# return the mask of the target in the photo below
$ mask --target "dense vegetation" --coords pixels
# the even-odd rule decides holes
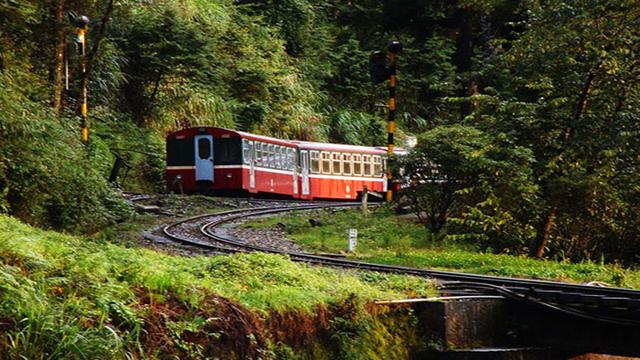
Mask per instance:
[[[400,201],[413,209],[425,227],[401,222],[386,212],[370,218],[344,215],[322,217],[325,226],[313,228],[302,218],[292,218],[285,226],[301,241],[324,250],[338,250],[346,227],[373,228],[361,233],[361,256],[373,261],[511,275],[530,275],[581,281],[599,279],[617,285],[639,287],[638,274],[620,265],[637,265],[640,245],[640,66],[640,3],[636,0],[376,0],[18,0],[0,0],[0,353],[14,358],[141,358],[148,357],[295,358],[363,358],[406,357],[406,350],[417,343],[410,313],[392,319],[363,309],[369,299],[429,294],[426,284],[419,280],[372,274],[344,274],[294,265],[282,257],[258,255],[192,259],[168,256],[103,240],[36,230],[19,222],[76,233],[89,233],[132,216],[116,190],[163,191],[164,134],[178,128],[201,125],[222,126],[282,137],[373,145],[385,143],[385,88],[371,85],[367,66],[370,51],[383,49],[389,40],[401,40],[405,47],[399,58],[398,119],[400,143],[408,133],[418,135],[418,147],[403,160],[405,180],[414,187]],[[77,15],[90,17],[86,75],[82,74],[74,34]],[[80,143],[79,96],[83,84],[88,85],[90,142]],[[563,260],[559,262],[527,260],[526,255]]]
[[[399,60],[399,112],[400,140],[407,133],[420,134],[421,144],[409,163],[440,166],[429,182],[413,178],[421,187],[412,196],[414,209],[438,237],[462,237],[498,251],[524,252],[536,257],[559,254],[576,259],[587,257],[634,262],[640,241],[636,229],[640,224],[638,116],[639,86],[638,54],[640,6],[635,0],[553,0],[544,2],[491,0],[427,1],[205,0],[155,1],[81,0],[0,1],[0,209],[33,223],[73,231],[89,231],[128,215],[105,179],[110,177],[132,190],[162,190],[163,135],[168,131],[190,125],[224,126],[284,137],[368,144],[384,144],[384,86],[372,87],[367,68],[368,54],[396,38],[405,44]],[[73,18],[81,13],[92,19],[88,40],[88,77],[80,75],[78,54],[70,48],[70,91],[64,91],[64,48],[74,37]],[[78,89],[85,80],[89,82],[91,141],[86,149],[78,143]],[[439,208],[425,209],[425,202],[438,203]]]
[[[39,359],[50,358],[83,359],[179,358],[183,359],[214,358],[235,359],[358,358],[373,348],[378,353],[365,355],[367,359],[408,358],[407,354],[418,342],[410,313],[403,311],[387,319],[387,310],[380,308],[377,313],[364,308],[370,300],[415,296],[427,296],[434,291],[427,280],[402,276],[344,272],[292,263],[285,257],[259,254],[218,257],[172,257],[149,250],[118,246],[97,239],[73,237],[31,228],[9,217],[0,216],[0,323],[0,354],[7,359]]]
[[[442,239],[417,222],[413,216],[398,218],[390,208],[384,207],[363,215],[359,210],[323,211],[304,213],[296,213],[246,222],[241,227],[248,229],[276,228],[284,231],[287,236],[294,240],[306,250],[324,253],[342,253],[352,258],[370,262],[472,273],[499,276],[520,277],[582,283],[597,281],[620,287],[640,288],[640,271],[624,268],[619,265],[587,260],[574,263],[558,255],[555,259],[539,260],[516,254],[491,254],[492,249],[485,249],[479,244],[460,237],[449,237]],[[349,229],[358,229],[357,247],[355,252],[347,253]]]

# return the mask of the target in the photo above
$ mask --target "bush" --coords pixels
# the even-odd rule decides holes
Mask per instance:
[[[455,125],[438,127],[421,135],[415,149],[401,161],[407,185],[407,194],[413,210],[424,224],[434,233],[481,242],[485,246],[500,249],[520,250],[526,238],[532,236],[533,229],[526,223],[528,207],[534,200],[537,189],[532,180],[532,153],[527,149],[507,143],[499,137],[494,138],[474,127]]]
[[[103,164],[95,164],[105,159],[100,150],[92,146],[85,149],[79,140],[79,127],[73,121],[64,123],[48,111],[45,104],[28,98],[17,84],[37,82],[32,76],[20,73],[0,74],[0,107],[4,110],[0,120],[1,135],[0,140],[0,210],[17,216],[32,224],[79,232],[88,232],[128,215],[128,209],[97,169],[104,168]]]

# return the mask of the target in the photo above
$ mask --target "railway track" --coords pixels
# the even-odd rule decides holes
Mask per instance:
[[[294,261],[327,266],[380,272],[412,275],[434,279],[443,295],[475,295],[498,294],[509,299],[560,312],[576,317],[601,322],[640,328],[640,291],[630,289],[602,287],[538,280],[501,277],[378,264],[316,255],[308,253],[287,251],[249,244],[222,234],[218,231],[222,225],[252,217],[269,215],[292,211],[304,211],[331,208],[341,208],[358,207],[359,203],[327,203],[289,202],[275,201],[269,202],[261,201],[257,207],[233,210],[189,218],[166,226],[162,230],[163,235],[173,241],[208,252],[223,253],[251,252],[257,251],[288,256]]]

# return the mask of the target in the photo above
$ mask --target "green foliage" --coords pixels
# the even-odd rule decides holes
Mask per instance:
[[[537,189],[532,178],[533,157],[528,149],[510,144],[504,135],[494,139],[489,135],[473,127],[456,125],[437,127],[421,135],[417,145],[406,158],[400,159],[408,189],[406,193],[414,213],[433,232],[439,235],[460,236],[471,240],[473,233],[488,246],[501,250],[505,248],[518,248],[529,234],[522,231],[513,231],[527,227],[526,211],[534,200]]]
[[[331,114],[329,118],[330,140],[338,143],[342,143],[360,145],[376,146],[384,143],[385,125],[381,120],[366,113],[346,110],[339,110]]]
[[[215,344],[221,336],[209,325],[219,322],[215,312],[224,308],[223,301],[237,301],[230,316],[237,316],[244,304],[250,308],[250,316],[259,317],[270,311],[298,311],[309,316],[320,305],[338,307],[349,299],[360,303],[374,299],[393,299],[411,291],[424,295],[433,291],[425,280],[397,276],[369,281],[354,274],[293,263],[281,256],[257,254],[207,258],[203,257],[186,258],[163,255],[150,250],[126,248],[92,239],[75,237],[33,229],[5,216],[0,216],[0,301],[0,351],[10,358],[39,358],[47,354],[62,358],[119,358],[198,355],[204,348],[198,338]],[[212,294],[218,294],[230,300],[211,302]],[[356,316],[366,316],[360,307]],[[162,340],[158,343],[150,342],[149,337]],[[408,279],[412,285],[402,284]]]
[[[376,216],[367,216],[358,211],[351,210],[345,211],[332,211],[314,212],[302,215],[294,214],[285,215],[281,217],[272,217],[256,222],[248,222],[242,225],[247,228],[260,227],[271,227],[277,224],[284,224],[284,231],[291,236],[305,248],[320,252],[345,252],[348,247],[348,229],[358,229],[358,241],[357,252],[366,253],[381,248],[400,251],[408,247],[415,246],[419,247],[426,244],[427,230],[418,224],[399,220],[392,216],[390,209],[380,209],[376,211]],[[309,219],[317,220],[323,225],[319,227],[313,226]]]
[[[464,155],[471,168],[451,168],[450,175],[471,176],[480,172],[478,180],[449,190],[459,201],[447,226],[448,234],[481,241],[485,246],[519,252],[529,243],[533,253],[634,262],[640,239],[633,230],[639,225],[638,127],[640,95],[637,52],[640,5],[634,0],[555,0],[543,2],[490,0],[448,1],[383,0],[323,1],[302,0],[266,1],[193,0],[115,3],[111,17],[104,13],[110,1],[64,1],[65,12],[88,15],[92,20],[88,35],[89,51],[102,40],[90,67],[89,95],[92,148],[90,158],[96,173],[103,177],[124,163],[118,181],[128,190],[161,190],[162,140],[167,132],[190,126],[222,126],[286,138],[378,145],[384,144],[387,86],[372,86],[368,71],[368,58],[372,50],[383,50],[390,40],[402,40],[405,49],[399,54],[397,100],[398,144],[406,133],[422,133],[453,125],[469,126],[484,133],[456,151],[480,151],[477,158]],[[74,26],[57,12],[60,1],[0,1],[0,73],[16,83],[2,93],[0,113],[10,134],[31,133],[30,122],[17,121],[27,114],[51,119],[50,104],[61,87],[57,49],[61,40],[73,40]],[[64,108],[55,114],[63,125],[76,124],[79,56],[70,56],[71,92],[65,95]],[[18,212],[32,221],[44,213],[41,200]],[[0,207],[8,212],[11,194],[4,185]],[[78,197],[77,186],[63,186],[70,191],[57,197]],[[79,214],[69,214],[60,226],[72,226]],[[110,192],[102,181],[101,189],[81,193],[97,194]],[[2,158],[0,171],[7,172],[10,159]],[[431,225],[433,229],[444,226],[444,217]],[[67,165],[50,165],[62,173]],[[56,139],[58,154],[65,150]]]
[[[528,22],[529,30],[513,43],[513,47],[497,60],[492,70],[498,95],[482,98],[476,116],[483,130],[507,133],[510,140],[533,151],[536,161],[533,172],[540,191],[537,205],[528,215],[535,220],[537,242],[531,244],[532,250],[545,250],[552,254],[562,254],[576,259],[605,257],[631,260],[639,241],[625,230],[635,228],[638,219],[632,214],[637,207],[637,175],[638,143],[629,137],[635,135],[639,82],[635,58],[637,49],[631,45],[638,38],[633,29],[637,27],[640,8],[636,2],[623,1],[596,1],[588,3],[573,1],[553,1],[534,8]]]
[[[396,312],[389,314],[384,310],[372,315],[360,309],[363,305],[355,299],[349,299],[339,308],[340,314],[331,321],[332,342],[336,352],[336,358],[353,360],[360,359],[373,359],[380,360],[392,358],[406,359],[411,358],[412,352],[421,347],[421,340],[412,325],[418,321],[410,309],[402,313]]]
[[[314,5],[312,1],[302,0],[285,0],[283,1],[243,1],[240,3],[250,4],[251,13],[263,17],[272,26],[276,28],[286,43],[286,52],[294,56],[301,54],[312,36],[313,36]]]
[[[77,129],[69,124],[62,124],[38,101],[30,99],[18,84],[39,80],[33,76],[17,71],[0,73],[0,108],[5,109],[0,119],[0,126],[3,135],[0,139],[0,187],[2,191],[0,202],[5,212],[15,214],[31,223],[54,228],[88,232],[117,220],[128,214],[128,210],[122,200],[117,197],[95,166],[104,155],[98,147],[84,149],[80,143]]]
[[[438,269],[490,275],[555,280],[584,283],[592,281],[600,281],[622,287],[640,288],[640,272],[632,268],[625,268],[617,264],[606,264],[587,260],[576,263],[572,263],[565,258],[559,257],[553,260],[540,261],[517,255],[510,254],[510,250],[506,249],[503,254],[492,254],[492,249],[483,249],[474,241],[470,243],[467,239],[460,237],[447,237],[441,240],[429,235],[429,231],[413,218],[398,217],[386,208],[382,208],[365,217],[359,210],[347,210],[333,213],[325,212],[316,212],[305,214],[293,214],[247,222],[243,226],[247,228],[256,227],[283,227],[289,236],[307,251],[338,252],[347,251],[347,230],[355,227],[358,231],[358,246],[353,258],[370,262],[434,269]],[[367,274],[363,276],[373,283],[383,280],[388,281],[386,274]],[[309,223],[309,217],[318,221],[323,225],[313,227]],[[408,283],[407,288],[416,286]]]
[[[162,85],[168,81],[186,78],[205,81],[213,75],[213,48],[211,42],[204,35],[196,23],[181,19],[176,12],[168,8],[160,8],[155,11],[138,12],[135,16],[124,19],[113,28],[116,33],[112,35],[126,60],[124,72],[129,76],[124,86],[124,104],[132,115],[135,122],[140,125],[153,115]]]

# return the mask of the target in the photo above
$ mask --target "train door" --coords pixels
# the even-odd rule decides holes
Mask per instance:
[[[288,163],[289,163],[292,170],[293,187],[293,191],[294,197],[298,195],[298,171],[295,160],[296,158],[296,150],[291,148],[286,148],[287,154]]]
[[[255,142],[253,141],[247,141],[249,148],[249,185],[251,190],[255,189],[255,163],[256,159],[255,148]]]
[[[195,155],[195,181],[214,181],[214,165],[213,142],[213,135],[198,135],[194,137]]]
[[[300,155],[301,171],[302,195],[305,196],[309,195],[309,152],[305,150],[301,150]]]

